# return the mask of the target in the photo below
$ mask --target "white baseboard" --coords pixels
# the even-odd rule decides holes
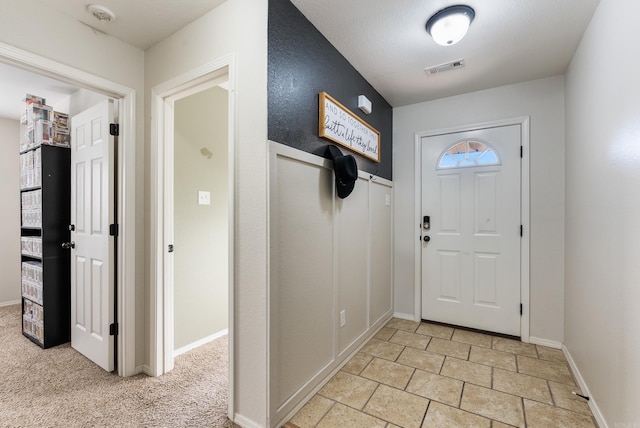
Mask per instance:
[[[20,298],[19,300],[10,301],[4,302],[0,302],[0,307],[10,306],[20,304],[21,302]]]
[[[405,320],[416,321],[415,316],[414,314],[407,314],[398,312],[394,312],[393,315],[394,318],[402,319]]]
[[[557,349],[562,349],[564,345],[560,342],[531,336],[529,338],[529,343],[535,344]]]
[[[264,428],[261,425],[241,415],[236,414],[235,413],[233,422],[243,428]]]
[[[138,374],[143,373],[149,376],[154,377],[153,373],[151,369],[147,364],[140,366],[136,367],[136,374]]]
[[[185,353],[203,345],[228,334],[228,329],[225,329],[212,335],[206,337],[190,344],[184,346],[178,349],[174,350],[173,354],[174,358]]]
[[[607,428],[609,427],[604,418],[594,398],[589,391],[589,389],[586,383],[574,361],[568,349],[565,345],[562,345],[562,350],[568,362],[572,372],[583,394],[589,397],[588,404],[597,423],[599,428]]]

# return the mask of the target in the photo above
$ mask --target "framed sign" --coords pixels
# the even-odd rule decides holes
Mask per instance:
[[[380,133],[325,92],[320,92],[319,97],[319,136],[326,138],[377,162],[380,162]]]

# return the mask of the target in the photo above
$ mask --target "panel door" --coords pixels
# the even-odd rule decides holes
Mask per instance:
[[[520,226],[521,222],[520,203],[521,138],[519,124],[422,138],[422,216],[429,216],[429,227],[421,232],[431,240],[422,242],[422,319],[430,320],[512,335],[520,336]]]
[[[114,114],[113,101],[107,100],[77,115],[72,118],[71,188],[71,222],[74,226],[70,236],[75,245],[71,259],[71,346],[107,371],[114,371],[114,336],[110,335],[110,326],[114,321],[114,239],[109,233],[109,226],[114,223],[114,138],[109,133],[109,124],[113,122]]]

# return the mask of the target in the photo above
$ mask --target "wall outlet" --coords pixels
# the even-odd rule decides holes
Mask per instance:
[[[210,205],[210,192],[206,191],[198,191],[198,204],[201,205]]]
[[[346,310],[342,310],[340,313],[340,327],[344,327],[346,323]]]

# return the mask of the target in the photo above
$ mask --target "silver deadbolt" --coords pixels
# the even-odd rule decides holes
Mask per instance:
[[[61,244],[62,248],[67,249],[74,249],[75,247],[75,242],[73,241],[69,241],[71,242],[65,242]]]

